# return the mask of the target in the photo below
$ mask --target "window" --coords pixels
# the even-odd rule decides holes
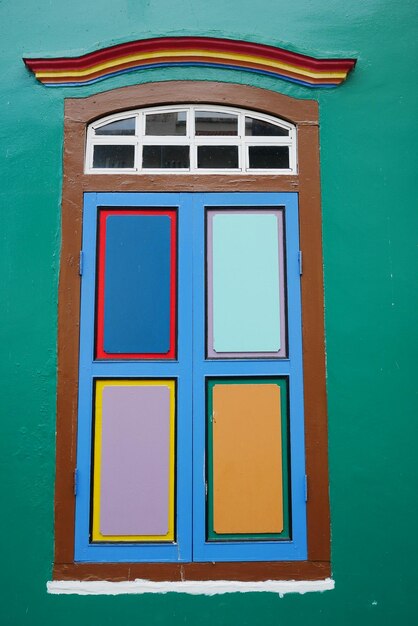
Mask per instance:
[[[124,89],[66,103],[66,133],[64,166],[62,266],[60,279],[55,578],[120,578],[265,580],[270,579],[325,578],[329,573],[329,527],[327,485],[324,356],[316,104],[241,86],[203,83],[168,83]],[[198,169],[198,147],[214,147],[213,133],[224,133],[218,147],[238,146],[240,168],[257,133],[274,132],[267,125],[288,130],[289,135],[260,135],[270,149],[291,138],[289,149],[296,164],[296,135],[298,142],[298,170],[278,177],[276,172],[241,171],[240,176],[217,168],[217,173],[149,171],[143,167],[144,147],[176,145],[184,147]],[[120,168],[84,168],[84,159],[94,159],[94,146],[132,147],[139,177]],[[253,164],[271,162],[267,154],[249,157]],[[75,259],[81,249],[81,294]],[[238,103],[245,101],[251,109],[236,109]]]
[[[193,172],[202,173],[236,172],[243,174],[247,172],[268,173],[274,172],[279,174],[296,172],[296,135],[294,126],[285,121],[243,110],[206,105],[202,106],[162,107],[138,110],[106,117],[91,124],[88,130],[86,156],[86,172],[158,173],[168,171],[175,173]]]
[[[303,413],[297,195],[293,193],[87,194],[84,203],[78,439],[78,496],[76,502],[76,536],[75,557],[77,561],[230,561],[294,560],[306,558],[306,523],[304,483],[304,456],[300,453]]]

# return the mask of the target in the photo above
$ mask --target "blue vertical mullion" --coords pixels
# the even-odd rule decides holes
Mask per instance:
[[[191,204],[186,194],[180,194],[178,202],[178,309],[177,338],[179,370],[177,393],[177,442],[176,446],[177,486],[176,511],[178,528],[177,528],[179,552],[178,561],[192,561],[192,501],[191,496],[193,475],[191,450],[193,445],[192,434],[193,430],[192,425],[192,349],[192,289],[190,288],[192,280],[192,242]]]
[[[204,543],[206,538],[206,464],[205,460],[206,450],[206,399],[204,359],[205,353],[205,329],[206,309],[205,286],[206,263],[205,242],[205,215],[204,194],[195,194],[193,198],[193,327],[193,560],[200,560],[201,547]]]

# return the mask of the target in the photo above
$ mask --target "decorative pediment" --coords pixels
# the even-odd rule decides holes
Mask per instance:
[[[49,87],[75,87],[92,84],[110,77],[134,71],[158,67],[195,66],[223,68],[246,71],[278,78],[312,88],[332,88],[344,82],[356,63],[356,59],[320,59],[286,50],[278,47],[238,40],[203,37],[164,37],[134,41],[105,48],[77,57],[35,58],[24,58],[24,62],[40,82]]]

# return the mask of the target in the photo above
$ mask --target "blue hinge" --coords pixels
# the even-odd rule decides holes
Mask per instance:
[[[73,484],[74,496],[78,495],[77,494],[78,488],[78,479],[79,481],[78,469],[75,469],[74,471]]]
[[[298,255],[299,273],[301,276],[303,272],[302,257],[302,251],[299,250]]]
[[[306,474],[305,473],[304,480],[304,492],[305,502],[307,502],[308,498],[308,478]]]
[[[81,250],[79,254],[79,275],[82,276],[83,274],[83,267],[84,263],[83,262],[84,260],[83,255],[83,251]]]

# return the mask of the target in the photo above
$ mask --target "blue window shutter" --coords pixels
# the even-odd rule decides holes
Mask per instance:
[[[77,464],[79,471],[76,504],[76,561],[105,562],[130,561],[134,562],[303,560],[307,558],[306,525],[303,395],[298,219],[297,193],[224,193],[192,194],[86,193],[85,198],[83,234],[83,263],[80,346],[79,414]],[[91,456],[93,429],[92,415],[94,380],[103,379],[168,379],[176,381],[177,434],[176,439],[176,539],[166,544],[149,543],[90,543]],[[206,431],[206,397],[208,380],[217,379],[279,379],[287,382],[289,404],[288,423],[290,444],[289,455],[291,529],[290,538],[212,541],[207,538]],[[108,209],[145,208],[149,210],[176,209],[178,218],[178,253],[177,358],[170,361],[159,359],[110,359],[105,362],[94,359],[96,288],[97,215],[103,206]],[[216,210],[282,211],[284,216],[287,326],[286,353],[278,358],[265,354],[258,356],[207,358],[206,323],[206,212]],[[161,350],[167,346],[163,329],[156,339]],[[128,229],[127,239],[134,247],[135,229]],[[166,321],[158,313],[156,319],[161,329],[166,328]],[[160,250],[163,258],[167,248],[165,243]],[[142,256],[140,251],[135,253],[137,260]],[[151,284],[149,294],[156,286]],[[136,315],[140,315],[140,303]]]

